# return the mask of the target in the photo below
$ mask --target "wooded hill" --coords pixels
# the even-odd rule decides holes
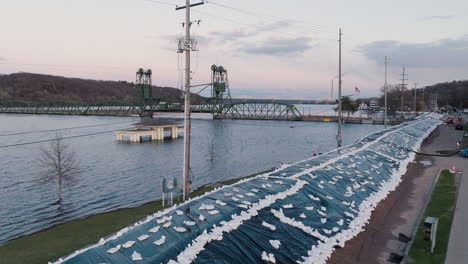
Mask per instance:
[[[51,101],[78,101],[88,103],[103,101],[118,101],[137,102],[136,98],[137,92],[133,83],[124,81],[104,81],[74,78],[70,78],[48,75],[29,73],[16,73],[7,75],[0,75],[0,100],[18,100],[38,102]],[[153,86],[153,97],[163,97],[162,101],[169,102],[179,102],[181,97],[181,90],[169,87],[159,87]],[[203,96],[193,95],[194,101],[203,100]]]
[[[468,108],[468,80],[462,81],[455,81],[437,84],[425,87],[425,93],[428,93],[429,95],[436,94],[438,95],[438,105],[443,106],[448,105],[459,108]],[[418,90],[419,93],[423,91]]]
[[[443,83],[427,86],[424,89],[420,88],[416,89],[416,111],[428,111],[430,105],[432,96],[437,95],[439,107],[448,106],[455,107],[460,109],[464,108],[468,108],[468,81],[456,81]],[[389,113],[394,113],[401,110],[401,97],[402,93],[400,89],[400,85],[388,85],[388,109]],[[414,108],[414,89],[409,89],[404,91],[404,105],[405,111],[412,111]],[[381,95],[379,98],[379,103],[382,107],[384,104],[384,96],[383,94],[384,90],[382,86],[381,91]],[[369,102],[370,98],[365,99],[359,99],[359,102]]]

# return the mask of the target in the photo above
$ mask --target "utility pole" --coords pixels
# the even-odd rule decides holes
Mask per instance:
[[[185,201],[189,198],[190,188],[190,148],[191,132],[190,97],[191,75],[191,65],[190,56],[192,48],[192,42],[190,34],[191,25],[190,16],[190,7],[196,6],[204,4],[204,2],[195,3],[191,5],[190,0],[186,0],[186,6],[176,7],[176,10],[186,9],[186,17],[185,24],[186,34],[184,43],[184,47],[186,63],[185,73],[184,108],[184,143],[183,176],[183,200]]]
[[[384,120],[385,130],[387,127],[387,65],[388,63],[387,56],[385,56],[385,76],[384,93],[384,108],[385,106],[384,113]]]
[[[342,85],[341,64],[341,52],[342,40],[342,36],[341,27],[339,30],[339,70],[338,97],[338,126],[337,145],[339,149],[342,145]]]
[[[405,74],[405,67],[403,67],[403,71],[401,75],[402,75],[401,92],[401,108],[400,110],[403,115],[404,109],[404,93],[406,89],[406,83],[404,83],[408,80],[406,78],[407,74]]]
[[[414,111],[416,116],[416,112],[417,98],[417,89],[416,91],[417,87],[417,83],[414,83]]]
[[[423,91],[422,102],[423,100],[422,112],[426,111],[426,107],[425,96],[425,87],[423,87]]]
[[[331,92],[330,101],[332,102],[333,101],[334,89],[334,81],[332,78],[331,83]]]

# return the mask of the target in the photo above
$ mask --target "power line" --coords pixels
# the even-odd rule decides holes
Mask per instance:
[[[155,3],[166,5],[173,6],[177,6],[176,4],[168,2],[156,0],[143,0],[145,1]]]
[[[212,4],[217,6],[229,9],[245,14],[253,16],[260,18],[263,17],[263,18],[276,20],[279,19],[271,16],[253,12],[235,7],[230,6],[222,4],[217,3],[213,1],[207,1],[208,4]]]
[[[273,127],[296,128],[311,127],[316,126],[316,124],[306,125],[281,125],[259,124],[252,124],[236,122],[232,122],[223,120],[224,121],[220,121],[224,124],[229,124],[245,126],[267,127]],[[53,139],[42,140],[36,141],[28,142],[6,145],[0,146],[0,148],[6,148],[13,147],[43,143],[50,142],[56,140],[55,138]],[[92,133],[78,135],[65,137],[62,137],[62,139],[71,139],[90,136],[104,134],[124,129],[124,128],[121,129],[111,130]],[[34,133],[36,132],[32,132],[30,133]]]
[[[249,27],[251,27],[258,30],[260,26],[252,24],[241,23],[238,21],[220,16],[196,10],[192,10],[191,12],[193,12],[223,20],[237,25],[241,25]],[[245,10],[238,8],[225,5],[216,3],[211,1],[206,1],[206,3],[210,3],[218,6],[234,10],[254,16],[258,17],[256,18],[268,17],[267,15],[263,15]],[[143,0],[150,2],[163,4],[175,6],[174,5],[167,2],[158,1],[150,0]],[[292,36],[297,37],[299,37],[299,35],[295,35],[287,32],[281,32],[276,29],[271,29],[272,31],[276,31],[283,34]],[[271,17],[269,19],[275,22],[284,22],[287,20],[291,20],[289,19],[283,19],[283,21],[278,20]],[[311,32],[315,33],[321,33],[316,29]],[[301,37],[304,34],[300,34]]]
[[[209,13],[205,12],[201,12],[197,10],[193,10],[192,12],[197,13],[208,16],[218,19],[222,20],[235,24],[239,26],[244,26],[252,28],[258,31],[258,30],[262,29],[259,26],[259,25],[243,23],[240,22],[232,19],[230,19],[216,15]],[[305,35],[303,34],[292,34],[287,32],[281,31],[276,28],[272,28],[271,31],[275,31],[284,35],[288,35],[297,38],[302,37]]]
[[[284,18],[260,13],[231,6],[225,4],[221,4],[213,1],[205,1],[209,4],[211,4],[228,9],[230,9],[237,12],[249,15],[259,18],[267,19],[269,20],[276,21],[281,20],[285,22],[290,21],[303,24],[310,26],[311,25],[306,22],[302,21],[299,21],[295,19]],[[315,30],[318,31],[318,26],[314,26]],[[331,31],[324,31],[322,32],[327,32],[331,33]],[[319,26],[322,28],[324,27]]]
[[[239,22],[239,21],[216,15],[209,13],[196,10],[192,10],[191,12],[197,13],[215,18],[221,20],[222,20],[238,25],[250,27],[260,31],[259,25],[243,23]],[[238,8],[212,2],[213,1],[206,1],[206,3],[210,3],[221,7],[230,9],[235,10],[240,12],[249,13],[249,15],[255,16],[258,18],[262,19],[261,14],[259,14]],[[304,33],[298,34],[292,34],[288,32],[278,30],[277,28],[273,28],[269,31],[275,31],[284,35],[287,35],[298,38],[304,36]],[[143,0],[145,1],[162,4],[170,5],[175,6],[167,2],[158,1],[152,0]],[[282,22],[287,22],[288,19],[283,19],[283,21],[277,20],[270,18],[269,20],[279,23]],[[313,30],[307,32],[318,34],[321,30],[313,29]],[[324,32],[331,33],[330,31],[321,31]]]
[[[70,127],[64,128],[54,129],[44,130],[32,131],[15,133],[5,134],[0,134],[0,137],[7,136],[21,135],[30,134],[47,132],[56,131],[69,130],[74,129],[87,128],[91,127],[104,126],[118,124],[132,123],[136,121],[129,121],[125,122],[119,122],[102,124],[83,126]]]
[[[257,26],[253,24],[251,24],[241,23],[235,20],[230,19],[220,16],[211,14],[211,13],[202,12],[197,10],[192,10],[192,12],[198,13],[204,15],[210,16],[215,18],[227,21],[235,24],[240,25],[256,28],[257,28]]]
[[[36,141],[20,143],[15,144],[7,145],[0,146],[0,148],[4,148],[21,146],[35,144],[49,142],[57,140],[56,137],[55,139],[51,139]],[[116,130],[108,130],[110,131],[105,131],[93,133],[79,135],[73,136],[63,137],[60,139],[70,139],[83,137],[102,134],[113,132]]]
[[[281,127],[288,128],[296,128],[311,127],[316,126],[316,122],[312,122],[315,124],[307,125],[292,125],[294,124],[288,125],[278,125],[260,124],[254,124],[235,122],[222,120],[221,123],[225,123],[229,124],[247,126],[266,127],[274,127],[283,128]],[[306,122],[304,121],[296,121],[299,122]]]

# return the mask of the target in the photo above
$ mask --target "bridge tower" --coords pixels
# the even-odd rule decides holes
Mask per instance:
[[[212,91],[210,101],[211,107],[211,111],[213,115],[217,115],[221,113],[225,104],[230,104],[232,101],[230,91],[229,89],[228,74],[227,70],[222,66],[213,65],[211,66],[212,76],[212,83],[211,81]]]
[[[145,72],[143,68],[141,68],[137,71],[136,76],[136,87],[138,92],[141,97],[141,99],[148,99],[152,97],[152,73],[151,69],[146,70]]]
[[[137,91],[137,99],[140,106],[140,116],[144,116],[147,115],[151,116],[151,109],[153,109],[154,102],[159,100],[153,96],[152,85],[152,71],[153,70],[149,69],[145,71],[142,67],[136,73],[136,78],[135,87]],[[145,111],[149,111],[148,114],[145,114]],[[148,108],[149,105],[149,110]]]

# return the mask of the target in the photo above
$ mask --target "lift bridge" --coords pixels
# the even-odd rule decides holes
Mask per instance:
[[[173,103],[167,102],[168,98],[153,95],[152,76],[152,70],[139,69],[136,73],[136,81],[135,86],[136,94],[134,102],[118,101],[103,101],[91,103],[86,103],[75,101],[52,101],[48,102],[8,101],[4,101],[0,100],[0,113],[29,114],[83,115],[122,116],[151,116],[155,112],[184,112],[182,100],[183,101],[182,90],[178,97],[179,102]],[[199,94],[210,86],[210,94],[206,97],[199,97],[199,102],[194,102],[191,107],[191,111],[195,113],[211,113],[214,119],[243,119],[266,120],[302,120],[302,115],[294,105],[272,101],[258,101],[232,102],[229,86],[228,73],[226,69],[222,66],[213,65],[211,68],[211,82],[207,84],[193,86],[192,88],[206,86],[194,94]]]

